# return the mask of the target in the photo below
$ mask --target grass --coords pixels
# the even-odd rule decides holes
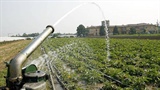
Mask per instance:
[[[14,41],[4,42],[0,42],[0,86],[4,86],[6,85],[4,76],[8,75],[7,74],[7,69],[4,62],[8,62],[9,61],[14,57],[23,49],[32,41],[30,40],[23,40],[19,41]],[[42,55],[40,47],[40,45],[27,59],[26,61],[32,60],[36,58],[38,58],[38,56]],[[26,64],[25,62],[24,64]]]
[[[93,68],[97,68],[98,71],[100,66],[104,73],[108,73],[110,76],[121,79],[124,83],[125,77],[129,78],[128,83],[132,82],[132,86],[127,89],[131,88],[135,88],[137,84],[138,85],[143,84],[142,86],[146,86],[147,90],[149,88],[157,88],[153,85],[148,84],[144,84],[150,81],[145,81],[145,79],[143,80],[139,74],[140,73],[139,70],[141,71],[142,70],[144,75],[143,77],[145,78],[149,76],[149,78],[154,81],[152,82],[159,85],[151,76],[154,76],[156,79],[159,75],[159,73],[157,73],[156,69],[158,70],[159,67],[157,62],[158,62],[159,58],[157,53],[159,48],[159,42],[155,40],[137,40],[129,39],[131,40],[125,39],[121,41],[120,39],[111,39],[110,42],[110,46],[111,56],[113,56],[109,58],[113,59],[107,64],[109,68],[106,69],[106,66],[103,65],[105,58],[106,54],[105,49],[105,39],[101,41],[100,39],[95,39],[89,38],[90,40],[89,41],[82,38],[80,38],[82,41],[88,43],[89,47],[92,47],[94,54],[91,54],[89,48],[87,51],[86,49],[85,44],[86,43],[78,42],[77,47],[71,47],[75,49],[72,51],[67,48],[66,49],[62,48],[65,52],[59,54],[64,56],[68,54],[67,53],[72,57],[68,58],[64,57],[63,60],[68,60],[66,61],[70,63],[70,66],[74,67],[78,67],[82,69],[81,73],[84,73],[85,73],[86,69],[89,71],[89,69],[84,65],[88,64],[90,66],[96,66]],[[30,41],[18,41],[14,42],[8,43],[4,45],[0,45],[0,50],[4,50],[0,54],[0,61],[1,59],[0,63],[0,86],[6,85],[5,84],[5,80],[2,76],[6,76],[6,72],[7,70],[2,62],[4,61],[8,61],[12,58],[27,45]],[[57,39],[53,39],[49,42],[44,42],[46,43],[42,44],[45,48],[46,46],[46,51],[49,51],[49,48],[47,48],[48,43],[55,50],[60,47],[61,47],[68,44],[67,43],[63,43],[69,38],[63,39],[64,38],[61,38]],[[39,46],[34,53],[27,59],[32,60],[43,54],[42,53]],[[97,77],[95,72],[91,73],[91,71],[89,75],[87,72],[86,75],[82,74],[82,76],[85,75],[85,77],[90,78],[90,76],[94,76],[98,78],[96,79],[92,79],[97,81],[98,82],[99,77],[98,75]],[[103,81],[107,83],[105,88],[110,88],[109,85],[111,86],[115,85],[112,83],[108,83],[108,81]],[[153,64],[149,68],[141,67],[139,66],[148,65],[148,62],[149,63]],[[96,63],[91,61],[90,59],[87,59],[87,57],[93,55],[91,59],[95,59]],[[155,71],[154,74],[148,72],[149,70],[153,71]],[[66,81],[71,82],[66,75]],[[74,79],[76,75],[72,74],[72,78]],[[118,73],[120,72],[122,73],[117,76],[115,75]],[[71,86],[74,82],[73,80],[73,83],[67,84]],[[142,69],[148,69],[148,70],[147,72]],[[155,70],[150,69],[152,66]],[[76,63],[72,61],[75,59]],[[81,54],[77,54],[78,51]],[[84,60],[88,60],[90,62],[88,62]],[[153,62],[149,60],[153,60],[155,62]],[[77,73],[78,74],[77,76],[81,74]],[[85,59],[82,57],[86,57]],[[137,60],[137,62],[135,61],[133,60]],[[138,74],[136,77],[137,72]],[[140,88],[140,85],[139,87],[136,88]],[[71,40],[72,39],[68,40],[71,41]],[[151,57],[148,56],[152,55],[151,56]],[[124,68],[128,67],[127,68],[127,69]],[[77,38],[76,41],[78,40]],[[4,54],[3,56],[1,55]],[[74,58],[77,57],[79,58]],[[6,58],[8,59],[3,59]],[[82,62],[83,59],[83,64]],[[134,65],[136,64],[137,66]],[[93,81],[88,81],[91,82]],[[143,82],[145,83],[141,83],[142,82]],[[115,86],[118,87],[120,86]]]
[[[5,86],[5,80],[4,76],[6,76],[7,70],[7,68],[6,68],[0,71],[0,86]]]
[[[29,44],[30,40],[22,40],[20,41],[5,42],[1,42],[0,45],[0,86],[4,86],[5,84],[5,80],[4,75],[5,77],[7,73],[7,69],[4,62],[10,61],[13,57],[19,53],[25,46]]]

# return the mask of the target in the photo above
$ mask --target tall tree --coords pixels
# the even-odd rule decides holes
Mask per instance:
[[[86,30],[86,29],[81,23],[77,28],[77,36],[82,37],[84,37],[88,35],[88,30]]]
[[[132,34],[136,34],[136,30],[133,26],[132,28],[131,26],[130,31],[129,33]]]
[[[88,36],[89,30],[87,29],[85,29],[85,36]]]
[[[26,33],[23,33],[22,37],[28,37]]]
[[[100,36],[102,36],[106,35],[105,28],[105,26],[101,26],[100,29],[100,33],[99,31]]]
[[[143,32],[143,33],[147,33],[146,29],[144,27]]]
[[[119,32],[117,26],[115,26],[113,30],[113,35],[115,35],[119,34]]]

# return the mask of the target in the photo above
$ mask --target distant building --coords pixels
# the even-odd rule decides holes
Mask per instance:
[[[100,33],[100,26],[90,26],[92,27],[87,27],[87,30],[89,30],[88,36],[100,36],[99,31]]]
[[[121,25],[114,25],[110,26],[110,24],[109,20],[106,20],[106,21],[102,21],[101,24],[101,25],[105,26],[105,22],[106,22],[107,27],[108,27],[109,34],[113,34],[113,30],[115,26],[117,26],[118,30],[120,34],[129,34],[131,28],[134,28],[136,31],[136,33],[159,33],[158,28],[158,26],[153,24],[143,23],[133,24]],[[88,35],[91,36],[100,36],[99,31],[100,31],[100,27],[102,26],[89,26],[91,27],[87,27],[87,28],[89,31]]]

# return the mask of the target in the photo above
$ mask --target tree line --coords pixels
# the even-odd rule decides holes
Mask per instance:
[[[127,31],[123,31],[122,29],[121,34],[119,31],[117,26],[115,26],[113,30],[113,35],[126,34],[149,34],[147,33],[153,34],[157,32],[153,31],[146,31],[146,29],[144,28],[140,31],[138,33],[135,27],[131,27],[127,33]],[[160,32],[160,28],[159,26],[159,30]]]
[[[39,33],[30,33],[32,34],[23,33],[22,35],[19,34],[15,35],[10,36],[12,37],[35,37],[39,35]]]
[[[84,37],[88,36],[89,32],[89,30],[88,29],[83,26],[85,25],[80,24],[77,28],[77,36],[80,37]],[[123,31],[120,33],[117,26],[115,26],[113,30],[113,35],[126,34],[126,31]],[[106,35],[105,26],[100,26],[99,36],[100,35],[101,36],[105,36]],[[133,27],[131,27],[129,33],[127,34],[136,34],[137,33],[135,28]],[[143,33],[146,33],[146,31],[144,28]]]
[[[113,34],[113,35],[126,34],[149,34],[147,33],[153,34],[157,32],[152,31],[148,31],[148,33],[144,27],[140,32],[139,30],[138,33],[135,27],[131,27],[128,31],[124,30],[120,31],[119,30],[117,26],[114,26],[113,31],[114,32],[109,32]],[[90,31],[86,29],[88,28],[83,27],[85,26],[81,24],[77,27],[77,36],[80,37],[84,37],[88,36],[89,32]],[[101,36],[105,36],[106,35],[105,26],[101,25],[103,26],[100,26],[99,36],[100,35]],[[159,30],[160,32],[160,28],[159,26]]]
[[[119,35],[120,33],[117,26],[115,26],[113,30],[113,35]],[[136,34],[136,29],[133,27],[131,27],[129,31],[129,34]],[[122,31],[121,34],[126,34],[126,31]],[[145,34],[145,29],[144,32]]]

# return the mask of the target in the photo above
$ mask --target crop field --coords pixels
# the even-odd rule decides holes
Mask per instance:
[[[150,90],[155,90],[160,89],[160,69],[159,71],[160,65],[160,41],[158,40],[150,40],[146,39],[142,40],[138,39],[110,39],[110,47],[109,49],[110,53],[110,57],[109,55],[110,60],[107,60],[107,55],[106,40],[103,38],[53,38],[55,39],[51,39],[47,40],[42,44],[47,52],[49,57],[52,62],[53,67],[55,67],[61,80],[64,84],[69,90],[125,90],[145,90],[143,89]],[[33,59],[33,57],[36,58],[35,56],[39,55],[42,53],[36,54],[35,52],[40,52],[40,48],[38,48],[29,59]],[[3,78],[2,74],[0,78],[0,79]],[[15,46],[16,49],[19,46]],[[4,84],[0,83],[1,85],[0,86]],[[4,82],[5,84],[5,81],[1,81]]]

